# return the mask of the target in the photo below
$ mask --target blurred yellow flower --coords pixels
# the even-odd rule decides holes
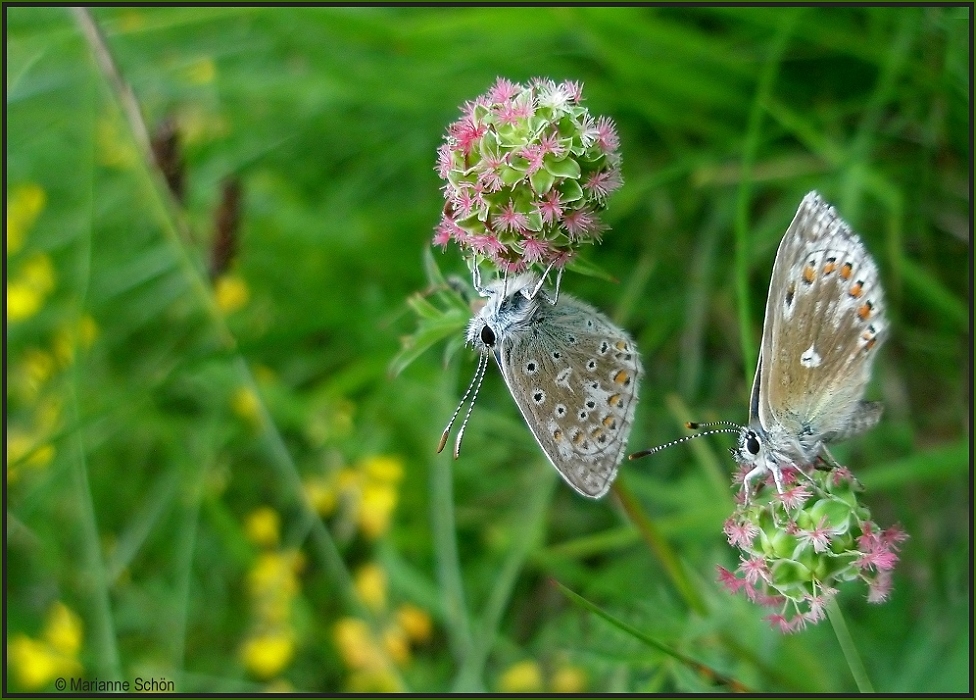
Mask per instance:
[[[259,556],[256,564],[249,574],[249,578],[252,594],[256,597],[272,595],[292,597],[299,591],[299,583],[296,575],[304,567],[304,557],[300,552],[296,551],[288,552],[264,552]]]
[[[146,23],[143,13],[131,9],[120,13],[119,20],[119,31],[122,33],[129,33],[139,31],[144,28]]]
[[[29,389],[36,395],[43,384],[53,375],[55,368],[55,361],[53,356],[46,351],[34,348],[30,348],[24,352],[22,365]]]
[[[542,691],[542,674],[538,664],[530,659],[513,664],[503,673],[499,681],[499,692],[506,693],[530,693]]]
[[[27,183],[13,188],[7,199],[6,228],[6,251],[8,255],[18,252],[22,248],[27,232],[31,229],[46,203],[46,193],[42,187],[34,183]]]
[[[216,67],[213,61],[210,57],[204,57],[195,61],[185,68],[183,72],[188,82],[199,85],[207,84],[214,81],[216,74]]]
[[[73,360],[75,347],[79,345],[84,349],[90,348],[98,334],[98,325],[90,315],[85,314],[74,324],[69,325],[59,330],[54,338],[54,352],[62,366],[69,366]]]
[[[395,674],[386,670],[355,672],[348,677],[346,690],[351,693],[368,694],[385,694],[403,692],[403,689]]]
[[[54,288],[56,278],[53,264],[47,254],[37,253],[22,264],[15,277],[7,282],[6,287],[7,298],[6,305],[8,323],[22,321],[35,315],[42,306],[45,299]]]
[[[63,654],[71,656],[77,655],[81,648],[83,629],[80,617],[61,602],[55,602],[48,613],[44,634],[45,640],[56,650]]]
[[[273,547],[278,543],[280,534],[280,516],[275,510],[267,506],[262,506],[249,514],[245,522],[245,533],[249,540],[260,546]]]
[[[335,509],[337,502],[337,494],[333,484],[333,480],[324,476],[308,477],[303,483],[304,495],[309,506],[317,513],[322,516],[330,515]]]
[[[406,634],[402,628],[395,624],[391,624],[383,630],[383,645],[390,659],[399,666],[405,666],[410,660],[410,650],[409,641]]]
[[[432,623],[429,614],[424,610],[416,606],[407,603],[400,606],[396,612],[396,620],[412,642],[423,643],[429,640],[432,632]]]
[[[402,462],[398,458],[387,456],[372,456],[363,460],[363,467],[368,479],[393,484],[397,484],[403,479],[403,467]]]
[[[185,106],[180,112],[179,122],[184,142],[187,146],[210,142],[227,136],[231,131],[228,121],[220,114],[200,105]]]
[[[333,629],[333,641],[345,665],[352,670],[382,671],[386,669],[387,663],[385,656],[373,637],[368,624],[359,618],[351,617],[345,617],[338,620]]]
[[[340,398],[326,400],[321,404],[312,408],[305,429],[306,437],[313,446],[320,447],[330,440],[346,436],[352,431],[355,406],[350,400]]]
[[[7,462],[7,475],[8,483],[15,483],[19,480],[22,470],[26,468],[39,469],[48,465],[56,455],[56,448],[48,442],[37,444],[35,438],[15,428],[8,429],[6,452]]]
[[[354,586],[360,598],[366,606],[375,612],[380,612],[386,606],[387,582],[386,574],[380,566],[374,563],[368,563],[359,568],[354,575]]]
[[[563,694],[580,694],[586,692],[587,680],[585,672],[577,667],[567,665],[559,667],[553,674],[550,680],[550,691],[554,693]]]
[[[250,294],[248,285],[241,277],[231,274],[224,274],[216,279],[214,293],[217,306],[224,314],[229,314],[244,307],[249,300]]]
[[[402,461],[397,457],[375,456],[363,460],[354,467],[344,467],[328,477],[313,477],[305,481],[305,494],[308,501],[321,515],[330,515],[340,505],[340,518],[346,526],[355,524],[365,537],[373,540],[388,531],[398,499],[398,485],[403,477]]]
[[[22,633],[10,640],[8,647],[8,663],[21,686],[29,690],[37,690],[47,686],[57,678],[80,675],[82,667],[77,658],[81,645],[83,630],[80,618],[62,603],[57,602],[49,609],[41,640],[35,640]]]
[[[276,629],[257,634],[246,641],[241,652],[241,658],[246,669],[253,675],[262,679],[268,679],[280,673],[291,661],[295,652],[295,641],[293,633],[285,629]]]
[[[388,530],[392,515],[397,502],[398,496],[395,486],[385,483],[367,482],[363,488],[359,512],[359,524],[362,531],[368,538],[375,539]]]
[[[236,415],[250,423],[255,429],[260,428],[261,422],[260,401],[258,397],[250,388],[242,386],[235,390],[231,398],[231,409]]]

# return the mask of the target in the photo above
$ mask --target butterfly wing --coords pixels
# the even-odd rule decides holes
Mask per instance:
[[[873,425],[881,415],[877,405],[867,406],[862,401],[873,361],[888,329],[877,266],[856,234],[815,191],[805,196],[777,251],[768,294],[759,363],[753,394],[753,406],[764,429],[780,426],[793,436],[811,436],[810,442],[828,441],[851,435]]]
[[[594,308],[564,294],[556,305],[540,303],[534,322],[499,348],[496,356],[510,391],[540,447],[565,480],[582,495],[597,498],[606,493],[616,474],[632,426],[642,368],[635,345],[630,337]]]

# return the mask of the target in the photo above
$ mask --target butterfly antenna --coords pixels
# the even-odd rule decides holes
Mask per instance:
[[[459,403],[447,426],[443,432],[436,451],[439,454],[444,448],[448,439],[450,431],[464,404],[471,392],[479,376],[483,376],[484,371],[483,366],[485,366],[487,357],[486,353],[482,353],[479,358],[478,366],[474,375]]]
[[[476,371],[475,379],[478,380],[467,411],[458,433],[453,454],[454,459],[458,459],[460,452],[463,435],[474,406],[476,400],[489,362],[489,351],[485,350],[482,354],[482,358]],[[468,395],[466,391],[465,397]]]
[[[672,446],[686,442],[690,440],[709,435],[721,433],[739,433],[743,428],[737,424],[727,421],[717,421],[708,423],[696,423],[690,422],[685,425],[691,429],[696,429],[701,426],[716,425],[722,425],[726,427],[706,431],[676,439],[664,444],[651,448],[633,453],[627,459],[634,460],[642,458],[663,450]]]
[[[685,426],[689,429],[700,429],[718,425],[731,427],[737,430],[741,430],[743,426],[741,426],[731,421],[713,421],[709,422],[686,422]]]

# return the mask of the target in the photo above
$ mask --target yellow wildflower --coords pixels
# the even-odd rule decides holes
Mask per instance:
[[[360,487],[361,479],[359,472],[351,468],[343,468],[336,476],[336,484],[339,491],[345,494],[357,493]]]
[[[394,486],[384,483],[368,482],[363,488],[358,518],[360,527],[364,534],[371,539],[375,539],[388,530],[391,518],[397,502],[398,495]]]
[[[386,574],[380,566],[374,563],[368,563],[357,570],[354,576],[354,586],[360,598],[366,606],[375,612],[381,611],[386,606],[387,581]]]
[[[295,652],[295,641],[293,633],[285,629],[275,629],[254,635],[246,641],[241,652],[241,657],[245,667],[254,676],[264,679],[270,678],[280,673],[291,661]]]
[[[423,643],[430,639],[432,629],[432,625],[430,617],[426,611],[411,604],[407,603],[400,606],[396,612],[396,618],[397,622],[407,635],[412,642]]]
[[[255,597],[266,596],[270,594],[292,597],[298,593],[299,583],[296,574],[304,567],[304,557],[297,551],[289,552],[266,552],[260,555],[257,562],[249,575],[249,579],[252,593]]]
[[[241,277],[231,274],[223,274],[215,282],[215,299],[218,307],[224,314],[229,314],[244,307],[249,300],[250,294],[248,285]]]
[[[27,284],[38,291],[43,297],[48,294],[55,288],[55,274],[54,267],[48,255],[40,252],[30,257],[23,265],[19,275]]]
[[[210,83],[214,81],[216,74],[216,67],[212,59],[208,57],[204,57],[195,61],[184,69],[184,73],[188,81],[193,84],[202,85]]]
[[[381,671],[385,669],[387,664],[384,654],[374,639],[367,623],[359,618],[345,617],[337,621],[333,629],[333,639],[337,649],[346,666],[350,669],[355,670]]]
[[[83,629],[80,617],[61,602],[55,602],[48,613],[44,633],[45,640],[56,650],[63,654],[71,656],[77,655],[81,647]]]
[[[231,408],[234,413],[251,424],[255,428],[260,428],[261,422],[260,401],[258,397],[252,390],[247,387],[242,386],[235,391],[231,398]]]
[[[56,367],[54,358],[51,354],[43,350],[32,348],[25,351],[23,357],[23,375],[26,385],[26,390],[31,397],[35,397],[43,385],[54,373]]]
[[[8,255],[18,252],[22,247],[27,233],[33,226],[36,220],[46,203],[46,194],[43,188],[33,182],[14,187],[7,198],[6,231],[6,251]]]
[[[527,660],[516,663],[508,668],[502,675],[499,682],[499,692],[506,693],[530,693],[542,691],[542,676],[541,671],[537,663],[531,660]]]
[[[560,667],[554,672],[550,681],[550,691],[554,693],[563,694],[580,694],[586,692],[587,680],[586,674],[583,670],[573,666],[566,665]]]
[[[391,624],[383,630],[383,645],[390,659],[399,666],[405,666],[410,660],[410,651],[409,640],[402,628],[395,624]]]
[[[82,624],[80,618],[59,601],[53,605],[48,613],[41,640],[35,640],[21,633],[10,641],[8,647],[8,661],[20,685],[29,690],[36,690],[47,686],[57,678],[80,675],[82,667],[77,658],[82,638]]]
[[[385,694],[403,692],[403,689],[394,673],[387,670],[353,672],[349,677],[346,690],[351,693],[368,694]]]
[[[305,429],[305,434],[310,443],[317,447],[325,445],[327,441],[347,436],[352,430],[355,405],[346,399],[331,399],[311,409]]]
[[[18,322],[34,316],[41,307],[43,299],[36,291],[21,282],[15,281],[8,281],[6,287],[6,309],[8,322]]]
[[[69,366],[73,360],[75,348],[79,344],[84,349],[90,348],[98,334],[98,325],[91,316],[86,314],[81,317],[76,324],[69,325],[60,329],[55,336],[54,343],[55,354],[62,366]]]
[[[386,456],[374,456],[363,460],[363,467],[368,479],[393,484],[397,484],[403,479],[403,466],[401,461],[397,458]]]
[[[119,31],[122,33],[131,33],[139,31],[145,28],[146,22],[143,13],[137,11],[132,9],[120,12],[119,21]]]
[[[48,465],[57,453],[54,446],[48,443],[37,444],[34,438],[22,431],[15,428],[8,429],[6,452],[8,469],[7,470],[8,483],[14,483],[19,479],[22,469],[26,468],[39,469]]]
[[[334,510],[338,501],[336,490],[333,486],[333,480],[326,477],[310,477],[303,482],[303,489],[306,500],[311,508],[320,515],[325,516],[330,515]]]
[[[250,513],[245,522],[245,533],[249,540],[260,546],[272,547],[278,543],[280,534],[280,516],[275,510],[267,506],[263,506]]]
[[[55,273],[53,265],[47,254],[39,253],[34,255],[22,265],[15,278],[7,282],[6,288],[7,296],[6,305],[8,322],[14,322],[24,320],[36,314],[42,306],[45,299],[55,287]]]
[[[30,638],[25,635],[18,635],[9,642],[8,653],[9,663],[20,685],[29,690],[35,690],[45,687],[58,677],[75,675],[80,671],[81,667],[77,660],[64,657],[45,643]]]

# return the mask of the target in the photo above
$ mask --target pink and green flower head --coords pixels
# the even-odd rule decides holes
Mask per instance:
[[[740,565],[733,571],[718,566],[719,580],[731,593],[741,592],[755,603],[775,609],[766,619],[784,632],[796,632],[823,619],[827,602],[837,593],[839,584],[860,579],[867,587],[867,601],[877,603],[885,601],[891,591],[893,569],[898,560],[898,549],[907,536],[898,526],[882,530],[872,521],[870,511],[857,500],[861,487],[848,469],[841,467],[830,470],[815,469],[809,470],[783,469],[783,491],[779,493],[771,479],[761,485],[756,495],[746,493],[747,484],[740,490],[735,511],[725,524],[724,531],[730,544],[740,552]]]
[[[561,268],[572,258],[580,244],[598,242],[606,227],[599,218],[609,195],[621,186],[619,140],[613,122],[607,117],[594,118],[582,104],[582,86],[575,82],[535,78],[526,86],[499,78],[488,92],[463,105],[461,118],[448,127],[444,143],[438,149],[436,170],[444,182],[445,205],[432,242],[444,248],[452,241],[479,260],[488,260],[502,271],[519,272],[532,266]]]

